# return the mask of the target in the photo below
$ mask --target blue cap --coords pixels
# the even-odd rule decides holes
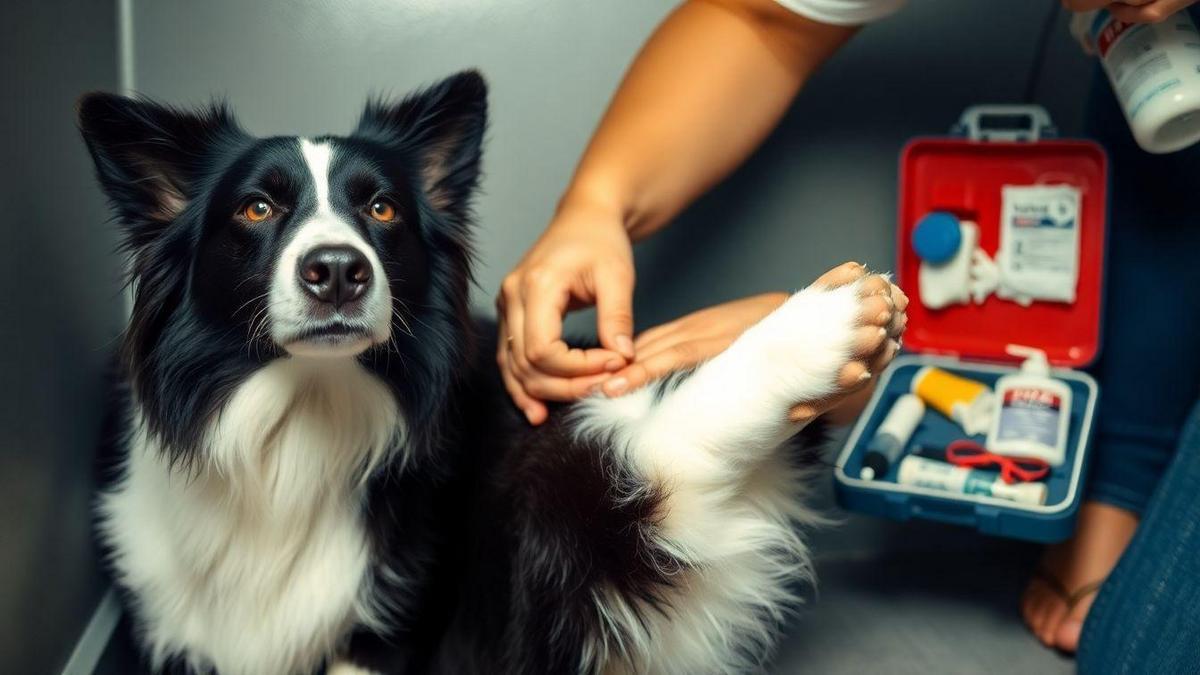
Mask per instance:
[[[935,264],[949,261],[955,254],[963,242],[958,218],[950,213],[942,211],[932,211],[921,218],[914,228],[911,239],[913,249],[922,260]]]

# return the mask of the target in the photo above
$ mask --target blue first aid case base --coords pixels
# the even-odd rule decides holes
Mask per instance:
[[[911,380],[922,366],[932,365],[994,387],[996,381],[1004,375],[1017,372],[1017,367],[966,362],[951,358],[916,354],[898,357],[882,377],[867,408],[854,427],[838,458],[835,473],[835,493],[840,505],[850,510],[901,520],[920,518],[971,527],[986,534],[1046,543],[1064,540],[1073,533],[1075,516],[1083,496],[1098,388],[1093,378],[1079,371],[1058,369],[1051,374],[1070,386],[1072,391],[1066,458],[1060,466],[1053,467],[1046,481],[1048,493],[1045,505],[1028,505],[986,496],[960,494],[895,483],[898,461],[883,477],[868,481],[859,478],[866,447],[898,397],[911,391]],[[969,436],[954,422],[929,408],[906,446],[906,453],[916,446],[942,448],[956,439],[971,438],[983,444],[984,436]]]

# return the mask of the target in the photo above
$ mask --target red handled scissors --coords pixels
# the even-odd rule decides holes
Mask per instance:
[[[963,439],[951,442],[945,450],[946,461],[958,466],[972,468],[980,468],[999,465],[1001,479],[1007,484],[1036,481],[1042,479],[1049,473],[1050,466],[1045,460],[1029,457],[1012,457],[994,454],[982,445],[972,440]]]

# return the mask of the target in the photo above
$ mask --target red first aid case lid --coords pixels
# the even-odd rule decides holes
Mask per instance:
[[[1008,134],[998,141],[973,129],[967,138],[935,137],[914,139],[903,150],[900,161],[897,257],[897,282],[910,298],[904,346],[917,352],[949,355],[966,359],[1012,362],[1018,360],[1004,353],[1006,344],[1014,343],[1043,349],[1052,364],[1073,368],[1091,363],[1099,353],[1107,211],[1107,157],[1101,145],[1091,141],[1047,139],[1038,134],[1038,119],[1049,120],[1043,109],[1034,107],[1032,132]],[[1003,185],[1072,185],[1080,191],[1080,253],[1077,295],[1074,304],[1038,301],[1027,307],[991,295],[981,304],[963,304],[932,310],[921,305],[918,284],[920,261],[910,242],[915,224],[930,211],[947,211],[979,225],[981,248],[994,259],[999,246]],[[974,112],[976,124],[997,107],[981,107],[985,112],[969,108],[963,119]]]

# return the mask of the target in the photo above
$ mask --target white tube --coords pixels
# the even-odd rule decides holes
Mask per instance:
[[[1045,483],[1019,483],[1011,485],[1004,483],[997,472],[969,469],[930,459],[909,455],[900,462],[897,484],[936,489],[960,494],[989,496],[1025,504],[1041,505],[1046,503],[1047,489]]]

